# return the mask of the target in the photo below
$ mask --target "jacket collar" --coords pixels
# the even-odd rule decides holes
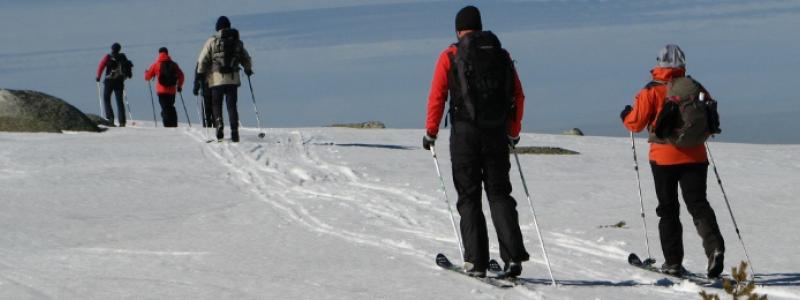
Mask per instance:
[[[653,81],[662,81],[667,82],[674,78],[680,77],[684,77],[686,73],[686,68],[669,68],[657,67],[652,70],[651,71]]]
[[[159,55],[157,59],[157,61],[161,62],[166,61],[171,61],[171,60],[170,56],[166,53],[159,53]]]

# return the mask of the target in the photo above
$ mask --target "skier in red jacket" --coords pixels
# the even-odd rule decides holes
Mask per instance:
[[[157,77],[156,84],[156,89],[162,111],[161,114],[164,127],[177,127],[178,122],[177,117],[177,113],[175,107],[175,102],[176,92],[181,92],[185,79],[184,74],[178,65],[170,57],[167,48],[163,47],[159,49],[159,54],[157,60],[145,71],[144,78],[147,82]]]
[[[445,49],[440,55],[435,69],[427,107],[426,134],[423,139],[423,148],[429,150],[435,143],[448,96],[451,95],[449,112],[452,122],[450,145],[453,179],[458,195],[457,208],[461,217],[460,228],[464,243],[465,271],[471,276],[484,277],[490,260],[486,221],[482,209],[482,182],[486,192],[498,238],[501,258],[506,264],[507,275],[514,277],[520,275],[522,268],[521,263],[530,259],[525,249],[518,219],[515,199],[511,196],[509,145],[518,143],[524,107],[524,93],[510,57],[499,45],[499,40],[490,32],[482,31],[480,12],[473,6],[467,6],[458,12],[456,19],[456,31],[459,42]],[[503,72],[496,80],[504,87],[503,96],[487,100],[495,105],[502,105],[498,109],[481,111],[472,99],[474,93],[466,95],[464,85],[463,72],[458,69],[469,56],[458,56],[459,49],[470,49],[466,44],[479,40],[478,36],[486,37],[491,41],[495,41],[498,55],[494,56]],[[500,115],[491,121],[481,120],[481,116],[488,116],[500,110]],[[498,68],[494,65],[488,68]]]
[[[114,122],[114,112],[111,103],[111,96],[112,92],[115,94],[118,114],[119,127],[126,127],[126,121],[124,101],[124,81],[132,76],[132,71],[133,65],[121,51],[121,45],[115,42],[111,47],[111,53],[104,55],[99,64],[96,73],[96,82],[100,82],[102,74],[105,74],[103,96],[103,109],[105,113],[105,118],[112,123]]]

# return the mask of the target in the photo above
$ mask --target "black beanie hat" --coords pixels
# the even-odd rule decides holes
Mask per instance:
[[[121,50],[121,45],[118,43],[113,43],[111,47],[112,53],[119,53]]]
[[[218,31],[222,29],[229,29],[231,26],[231,24],[229,20],[226,16],[220,16],[217,21],[216,26],[216,30]]]
[[[466,6],[459,11],[456,17],[455,23],[456,31],[471,30],[482,30],[482,23],[481,19],[480,12],[475,6]]]
[[[164,53],[168,54],[168,49],[166,47],[163,47],[159,48],[158,52],[160,53]]]

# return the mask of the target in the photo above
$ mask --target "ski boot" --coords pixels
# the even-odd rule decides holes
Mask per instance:
[[[663,263],[661,267],[661,272],[673,276],[680,277],[687,273],[687,269],[683,268],[681,264],[673,264]]]
[[[513,261],[506,264],[505,264],[504,268],[504,272],[506,277],[514,278],[519,276],[520,275],[521,275],[522,270],[522,266],[521,262],[513,262]]]
[[[723,261],[724,263],[724,253],[719,250],[715,250],[712,254],[708,259],[707,272],[707,278],[718,278],[723,270],[724,266]]]
[[[481,270],[476,267],[473,263],[469,262],[465,262],[464,265],[464,270],[465,274],[471,277],[475,277],[482,278],[486,277],[486,270]]]

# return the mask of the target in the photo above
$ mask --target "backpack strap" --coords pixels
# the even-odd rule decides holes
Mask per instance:
[[[653,88],[654,87],[668,84],[668,82],[664,81],[656,80],[652,80],[654,81],[650,81],[645,87],[645,89]]]

